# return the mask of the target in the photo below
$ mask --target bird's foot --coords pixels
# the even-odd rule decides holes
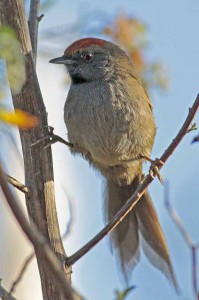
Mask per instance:
[[[157,158],[154,160],[153,160],[150,158],[146,156],[142,155],[141,155],[137,157],[133,159],[124,160],[126,161],[124,162],[132,162],[136,161],[145,160],[151,163],[151,165],[149,171],[150,175],[154,178],[154,174],[157,175],[158,178],[162,185],[163,183],[164,185],[164,181],[163,178],[160,173],[159,170],[160,167],[164,165],[164,164],[161,160]]]
[[[160,159],[156,158],[156,159],[151,161],[151,164],[149,172],[152,177],[154,178],[154,174],[156,174],[161,184],[164,185],[164,180],[161,174],[160,175],[159,167],[164,165],[164,164]]]
[[[45,145],[44,149],[48,148],[48,147],[57,142],[58,142],[62,143],[71,148],[73,147],[73,144],[72,144],[65,140],[61,137],[55,134],[54,133],[54,128],[51,126],[47,126],[48,128],[48,134],[44,137],[39,139],[30,146],[34,146],[40,143],[45,140],[51,140]]]
[[[154,178],[154,174],[156,175],[163,186],[164,182],[163,178],[160,173],[159,171],[159,167],[163,166],[164,164],[161,160],[157,158],[154,160],[153,160],[150,158],[146,156],[141,156],[141,160],[142,159],[149,161],[151,164],[149,171],[150,175]]]

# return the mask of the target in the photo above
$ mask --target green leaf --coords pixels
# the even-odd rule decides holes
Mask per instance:
[[[25,71],[24,56],[21,50],[21,46],[20,43],[17,38],[15,31],[11,28],[7,26],[0,26],[0,59],[5,59],[6,63],[8,78],[13,95],[19,93],[24,83],[26,78]]]
[[[197,126],[195,122],[193,125],[192,123],[190,130],[189,128],[190,131],[197,130]]]
[[[116,293],[116,297],[118,297],[114,300],[125,300],[127,295],[133,290],[135,289],[135,286],[132,286],[128,288],[121,292],[119,291],[114,292]]]

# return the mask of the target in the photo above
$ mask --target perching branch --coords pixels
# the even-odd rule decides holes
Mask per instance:
[[[198,294],[198,282],[197,263],[197,252],[199,248],[199,243],[194,243],[191,237],[188,232],[187,232],[180,219],[174,208],[172,206],[170,202],[169,193],[169,191],[168,182],[167,185],[165,188],[165,205],[171,218],[180,232],[186,243],[190,249],[191,250],[192,264],[192,281],[195,298],[197,300],[199,299]]]
[[[26,186],[14,178],[5,173],[4,173],[7,180],[11,185],[19,190],[25,194],[29,194],[26,196],[30,197],[31,194],[27,187],[28,186]]]
[[[100,241],[118,225],[133,208],[137,203],[148,187],[153,180],[156,175],[155,173],[153,174],[149,173],[144,180],[137,188],[133,195],[129,198],[127,202],[109,222],[98,234],[75,253],[66,259],[66,263],[69,267],[72,265],[89,251]],[[190,109],[189,107],[189,112],[187,117],[183,125],[178,133],[169,146],[165,151],[159,160],[164,164],[172,154],[188,131],[191,123],[198,109],[199,105],[199,93],[193,105]],[[158,167],[160,170],[163,166],[159,163]]]
[[[40,232],[33,223],[29,224],[19,204],[19,200],[17,202],[9,188],[4,175],[0,165],[0,185],[4,194],[6,200],[21,228],[34,247],[36,253],[39,258],[44,262],[45,268],[50,274],[57,288],[59,288],[59,293],[60,299],[73,300],[72,292],[66,275],[63,271],[60,262],[56,256],[51,249],[43,235]],[[65,298],[60,298],[62,294]]]

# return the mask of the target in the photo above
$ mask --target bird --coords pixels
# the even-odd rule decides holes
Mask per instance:
[[[136,72],[133,61],[121,47],[110,41],[93,37],[88,37],[76,41],[67,47],[62,56],[52,59],[49,63],[64,64],[71,79],[71,83],[64,108],[64,119],[67,129],[69,142],[73,145],[70,152],[82,155],[90,164],[102,174],[106,181],[105,202],[105,215],[107,222],[119,211],[136,189],[142,180],[142,166],[146,158],[150,157],[156,133],[156,126],[152,106],[146,91]],[[163,273],[176,288],[177,284],[165,238],[149,193],[146,191],[134,208],[114,230],[111,234],[112,245],[119,260],[122,271],[127,280],[140,260],[140,247],[142,247],[145,254],[152,265]]]

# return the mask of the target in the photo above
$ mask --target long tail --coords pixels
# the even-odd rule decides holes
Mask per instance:
[[[140,237],[142,246],[145,254],[154,267],[158,268],[173,284],[177,291],[178,289],[177,284],[171,263],[167,246],[160,224],[149,194],[147,191],[142,197],[135,207],[126,217],[114,230],[111,237],[113,246],[119,255],[121,266],[126,278],[138,262],[140,257]],[[111,219],[134,192],[140,182],[140,178],[136,177],[130,186],[120,186],[111,181],[107,181],[106,200],[106,206],[107,220]]]

